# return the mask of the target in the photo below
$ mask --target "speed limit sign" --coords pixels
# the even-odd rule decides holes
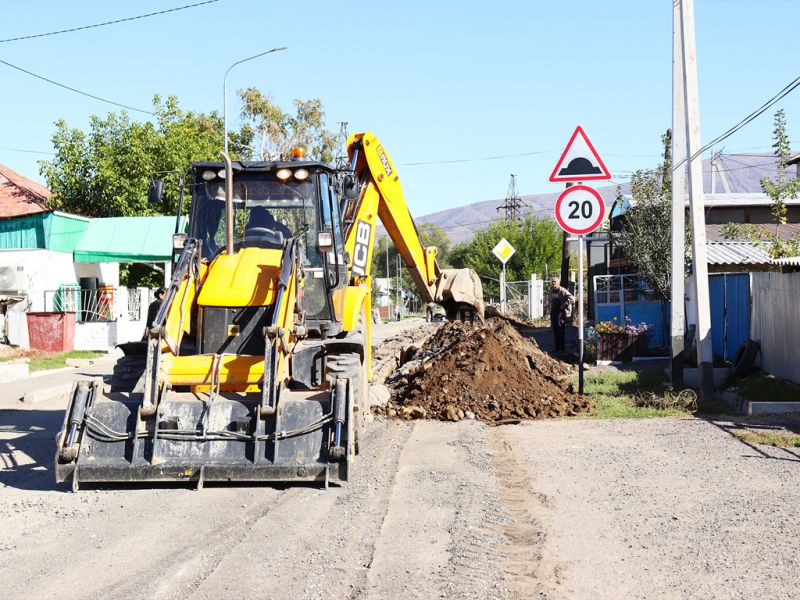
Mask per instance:
[[[590,233],[599,227],[603,220],[605,213],[605,205],[601,196],[595,189],[582,185],[575,185],[564,190],[558,198],[555,207],[555,216],[558,223],[564,230],[575,235],[584,235]]]

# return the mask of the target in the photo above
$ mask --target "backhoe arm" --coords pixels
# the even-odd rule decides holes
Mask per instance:
[[[345,247],[351,258],[351,273],[353,278],[363,278],[370,275],[376,220],[380,218],[425,302],[437,302],[445,307],[451,319],[461,311],[476,313],[483,319],[483,300],[481,283],[476,273],[468,269],[440,269],[436,261],[437,247],[423,246],[405,200],[398,174],[388,154],[374,135],[368,132],[349,136],[348,153],[351,165],[351,179],[345,193],[348,200],[344,212],[346,226],[345,235]]]

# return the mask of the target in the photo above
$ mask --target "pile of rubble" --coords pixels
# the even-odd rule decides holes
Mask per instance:
[[[445,324],[420,347],[406,345],[401,366],[385,380],[391,392],[391,401],[374,409],[375,413],[407,419],[424,418],[458,421],[466,418],[495,423],[514,422],[519,420],[567,416],[593,411],[593,407],[588,399],[575,393],[572,385],[565,377],[574,371],[572,366],[552,358],[540,350],[534,341],[521,336],[508,319],[498,316],[490,316],[485,323],[475,324],[452,322]]]

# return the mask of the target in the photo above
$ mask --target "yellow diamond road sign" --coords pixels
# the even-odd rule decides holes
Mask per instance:
[[[515,252],[515,248],[503,237],[498,244],[494,247],[492,251],[497,258],[504,264],[512,257]]]

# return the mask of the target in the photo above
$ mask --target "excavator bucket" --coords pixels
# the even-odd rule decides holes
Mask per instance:
[[[436,290],[435,301],[445,307],[449,319],[474,315],[478,316],[480,320],[484,320],[484,302],[481,282],[476,272],[470,269],[443,269]]]
[[[105,392],[101,379],[77,383],[73,389],[62,430],[57,436],[56,481],[72,481],[74,491],[83,483],[184,482],[201,488],[205,482],[265,482],[316,481],[324,483],[347,480],[352,451],[348,439],[353,434],[347,419],[350,399],[345,385],[335,385],[329,390],[282,390],[277,411],[263,415],[262,394],[223,392],[215,394],[166,391],[153,418],[142,418],[142,394]]]

